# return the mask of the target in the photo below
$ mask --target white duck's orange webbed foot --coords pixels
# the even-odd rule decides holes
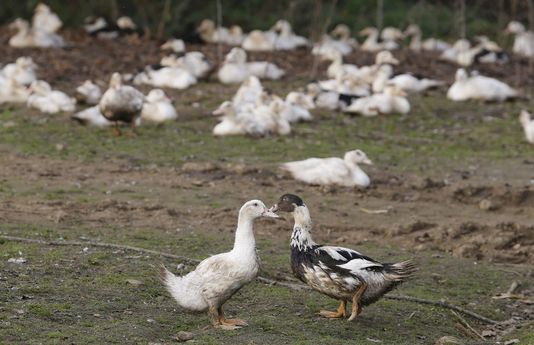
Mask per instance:
[[[216,324],[215,327],[225,330],[233,330],[241,328],[243,326],[248,326],[248,324],[245,320],[239,319],[226,319],[224,313],[222,306],[218,308],[218,319]]]
[[[322,310],[320,311],[320,315],[326,318],[337,318],[346,317],[346,303],[345,301],[341,301],[340,305],[336,311],[332,312],[333,311]]]

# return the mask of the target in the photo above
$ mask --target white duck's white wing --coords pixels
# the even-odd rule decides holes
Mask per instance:
[[[315,158],[311,158],[306,160],[286,163],[281,166],[284,170],[289,171],[293,176],[295,178],[311,184],[317,184],[321,185],[330,184],[341,184],[350,177],[350,171],[343,160],[339,158],[327,158],[323,159]]]

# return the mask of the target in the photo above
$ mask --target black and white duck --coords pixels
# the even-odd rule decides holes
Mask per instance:
[[[352,303],[351,315],[348,320],[352,321],[360,314],[362,307],[373,303],[404,281],[415,271],[416,267],[411,260],[404,261],[397,263],[381,263],[354,250],[342,247],[321,245],[314,242],[311,235],[312,223],[309,210],[300,197],[292,194],[284,194],[270,210],[274,212],[280,211],[292,213],[295,221],[290,243],[291,249],[291,264],[293,272],[297,278],[316,290],[326,295],[341,301],[340,305],[336,311],[321,310],[320,315],[329,318],[347,317],[346,308],[348,302]]]

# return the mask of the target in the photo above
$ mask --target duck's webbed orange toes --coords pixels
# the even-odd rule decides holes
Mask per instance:
[[[239,319],[226,319],[225,318],[224,323],[237,326],[248,326],[248,324],[245,320]]]
[[[226,319],[224,313],[222,306],[218,308],[218,324],[216,327],[226,330],[232,330],[241,328],[243,326],[248,326],[248,324],[245,320],[237,319]]]
[[[346,316],[346,303],[345,301],[341,301],[340,305],[336,311],[332,312],[333,311],[322,310],[320,311],[320,315],[326,318],[341,318]]]

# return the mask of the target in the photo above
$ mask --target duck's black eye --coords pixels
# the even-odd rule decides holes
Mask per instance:
[[[258,203],[255,203],[252,205],[257,207],[258,205]]]

